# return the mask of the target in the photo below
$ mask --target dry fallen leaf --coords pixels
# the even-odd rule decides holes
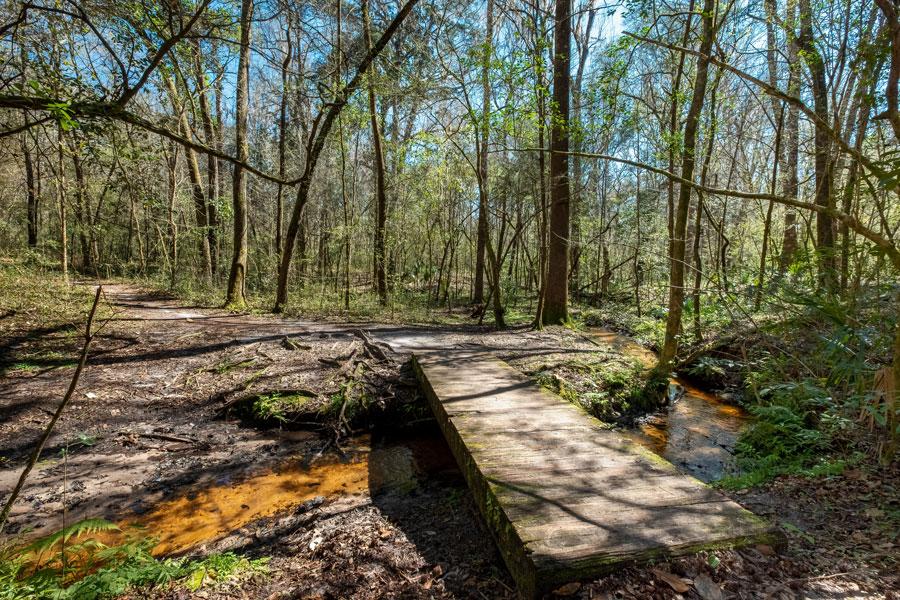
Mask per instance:
[[[698,594],[705,600],[724,600],[724,594],[719,586],[703,573],[694,579],[694,587]]]
[[[568,583],[553,591],[553,595],[560,596],[568,596],[573,594],[577,592],[580,588],[581,584],[577,582]]]
[[[689,591],[689,586],[680,577],[664,571],[656,569],[651,569],[651,572],[658,578],[670,586],[675,592],[682,593]]]
[[[776,554],[775,550],[770,546],[763,544],[758,544],[755,548],[759,553],[768,556],[775,556]]]

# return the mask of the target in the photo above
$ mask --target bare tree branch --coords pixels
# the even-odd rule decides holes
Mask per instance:
[[[566,152],[571,156],[577,156],[610,161],[631,166],[656,173],[668,178],[677,183],[689,186],[698,191],[712,195],[735,197],[747,199],[768,200],[784,205],[826,214],[838,220],[885,251],[896,266],[900,269],[900,251],[892,240],[865,226],[858,218],[833,208],[801,201],[793,198],[770,193],[761,193],[710,187],[685,179],[664,169],[636,161],[603,154],[579,152]],[[550,152],[541,148],[509,148],[504,150],[519,152]]]
[[[51,116],[47,116],[39,120],[27,122],[17,127],[8,130],[0,131],[0,138],[12,136],[27,130],[33,127],[47,122],[53,119]]]
[[[136,84],[132,88],[125,82],[125,90],[122,95],[117,101],[118,106],[124,106],[131,100],[144,85],[166,55],[173,47],[191,31],[194,25],[199,19],[205,11],[212,0],[202,0],[195,14],[181,30],[162,44]]]

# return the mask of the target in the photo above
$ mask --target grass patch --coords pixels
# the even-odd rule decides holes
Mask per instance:
[[[717,487],[728,490],[740,490],[762,485],[781,475],[797,475],[809,478],[832,477],[843,474],[846,469],[858,464],[862,461],[864,455],[859,454],[845,459],[822,459],[819,463],[809,467],[805,467],[796,462],[780,463],[775,459],[768,458],[757,463],[753,469],[738,475],[728,475],[713,483]]]
[[[265,421],[274,420],[283,424],[288,422],[293,415],[301,411],[304,406],[313,397],[296,393],[276,391],[270,394],[261,394],[250,406],[250,414],[255,419]]]
[[[0,353],[0,375],[31,372],[49,368],[63,368],[73,366],[82,342],[81,334],[94,297],[95,287],[91,285],[75,285],[69,280],[64,280],[59,272],[40,263],[2,262],[0,266],[0,326],[0,336],[4,346]],[[95,319],[95,323],[101,323],[112,315],[108,305],[101,302]]]

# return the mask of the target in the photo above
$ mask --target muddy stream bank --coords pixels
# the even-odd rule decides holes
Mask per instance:
[[[428,426],[405,432],[389,432],[360,435],[338,450],[292,457],[257,473],[236,477],[224,476],[212,486],[192,490],[149,506],[133,506],[131,512],[117,519],[121,524],[138,523],[160,539],[153,553],[161,555],[180,554],[235,531],[253,522],[305,503],[315,506],[347,495],[360,495],[370,498],[385,494],[410,492],[426,481],[441,479],[464,485],[449,448],[437,428]],[[291,439],[292,431],[274,433],[276,439]]]

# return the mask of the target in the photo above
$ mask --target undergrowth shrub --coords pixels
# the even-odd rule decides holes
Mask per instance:
[[[776,385],[760,390],[759,395],[761,403],[747,408],[755,420],[743,429],[735,448],[740,466],[748,471],[763,470],[772,474],[812,466],[830,446],[830,436],[819,428],[821,420],[821,412],[834,402],[825,390],[813,382],[807,380],[797,383],[790,382]]]
[[[891,364],[893,337],[897,326],[896,285],[876,285],[860,288],[852,298],[823,293],[818,288],[795,285],[781,287],[774,304],[782,315],[763,326],[758,343],[748,347],[750,363],[738,362],[735,368],[719,359],[714,363],[745,374],[746,397],[752,401],[748,409],[755,421],[744,428],[736,447],[739,465],[747,471],[742,477],[725,481],[726,486],[754,485],[783,473],[829,474],[841,471],[845,465],[866,459],[881,459],[890,433],[888,407],[874,390],[875,373]],[[697,367],[698,371],[710,368],[708,363]],[[732,356],[741,354],[736,348],[730,348]]]

